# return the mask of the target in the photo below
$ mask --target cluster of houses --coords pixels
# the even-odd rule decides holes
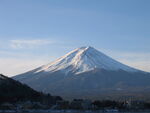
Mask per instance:
[[[99,109],[98,106],[94,105],[92,101],[89,100],[75,99],[73,101],[69,102],[70,101],[61,100],[57,101],[55,105],[46,105],[42,104],[39,102],[29,102],[31,101],[24,102],[20,102],[15,104],[5,103],[4,103],[0,105],[0,109],[6,109],[6,110],[10,109],[14,109],[18,110],[25,109],[29,110],[32,109],[40,109],[47,110],[45,109],[58,110],[66,110],[70,109],[75,110],[97,110]],[[125,101],[123,105],[126,109],[144,109],[145,102],[143,101]],[[109,106],[110,107],[103,108],[107,110],[114,109],[118,110],[118,108],[113,108]]]
[[[81,110],[81,109],[85,110],[94,108],[94,104],[93,106],[92,101],[89,100],[75,99],[74,100],[70,102],[68,101],[58,101],[56,104],[55,108],[53,109],[72,109]]]
[[[98,106],[94,105],[92,101],[90,100],[75,99],[72,101],[71,102],[62,100],[63,101],[58,101],[55,106],[55,107],[52,108],[56,109],[76,109],[80,110],[78,109],[89,110],[94,110],[99,109]],[[144,101],[136,100],[130,100],[122,102],[123,103],[123,107],[129,109],[144,109],[145,107],[145,103]],[[111,110],[111,107],[107,107],[108,109],[110,108]]]

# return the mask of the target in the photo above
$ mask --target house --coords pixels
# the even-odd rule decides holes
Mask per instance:
[[[91,109],[92,107],[93,106],[91,101],[89,100],[83,100],[81,106],[82,104],[82,108],[88,110],[86,109]]]
[[[68,109],[69,107],[69,101],[59,100],[61,101],[58,101],[57,100],[56,105],[55,109]]]
[[[131,100],[126,102],[128,108],[133,109],[140,109],[144,108],[144,101],[136,100]]]
[[[70,108],[73,109],[86,109],[84,110],[92,108],[92,102],[89,100],[75,99],[70,103]]]
[[[5,110],[11,109],[15,109],[16,108],[15,105],[14,105],[10,103],[4,103],[0,105],[1,110],[2,109],[7,109]]]
[[[28,101],[22,104],[22,108],[20,109],[44,109],[49,108],[47,106],[42,104],[39,102],[32,102]]]

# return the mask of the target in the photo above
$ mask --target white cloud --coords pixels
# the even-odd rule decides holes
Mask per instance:
[[[7,76],[12,76],[22,73],[29,71],[38,67],[42,65],[47,64],[47,62],[49,62],[48,60],[44,59],[25,59],[9,58],[0,58],[0,64],[1,62],[0,69],[0,73],[1,73]]]
[[[138,69],[145,71],[150,72],[150,59],[149,61],[145,60],[141,60],[137,61],[139,60],[134,61],[126,59],[121,59],[123,60],[119,60],[122,62],[123,62],[123,63]]]
[[[125,64],[138,69],[145,71],[150,72],[150,53],[138,52],[108,52],[111,54],[107,54],[113,57],[115,59]]]
[[[43,40],[37,39],[35,40],[11,40],[10,42],[10,46],[15,49],[29,48],[33,48],[45,45],[52,44],[54,43],[54,41],[48,40]]]

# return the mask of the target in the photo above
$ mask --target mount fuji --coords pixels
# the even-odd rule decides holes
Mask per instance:
[[[123,64],[111,58],[100,52],[92,47],[82,47],[76,49],[54,61],[50,63],[33,70],[30,71],[13,77],[14,79],[26,84],[35,89],[39,91],[41,91],[55,95],[59,95],[67,99],[80,98],[96,99],[101,98],[109,98],[113,99],[124,98],[135,97],[140,98],[138,97],[143,97],[143,94],[149,94],[150,92],[150,73],[145,72],[131,67]]]

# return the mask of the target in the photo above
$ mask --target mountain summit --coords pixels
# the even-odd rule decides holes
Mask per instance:
[[[131,72],[135,72],[139,71],[130,67],[120,63],[105,55],[92,47],[88,46],[89,47],[84,47],[78,48],[74,50],[62,57],[53,62],[41,67],[40,69],[35,72],[39,72],[43,71],[48,72],[53,72],[61,70],[66,74],[71,73],[77,74],[89,71],[96,69],[116,70],[122,70]]]
[[[121,98],[125,97],[126,98],[134,96],[138,96],[144,94],[150,93],[150,74],[133,68],[123,64],[111,58],[100,52],[92,47],[82,47],[76,49],[54,61],[46,65],[42,66],[38,68],[22,74],[15,76],[14,79],[18,80],[23,83],[27,84],[36,90],[50,93],[54,95],[60,95],[65,98],[68,99],[78,98],[99,99],[104,98],[108,99],[108,98],[112,99],[117,98]]]

